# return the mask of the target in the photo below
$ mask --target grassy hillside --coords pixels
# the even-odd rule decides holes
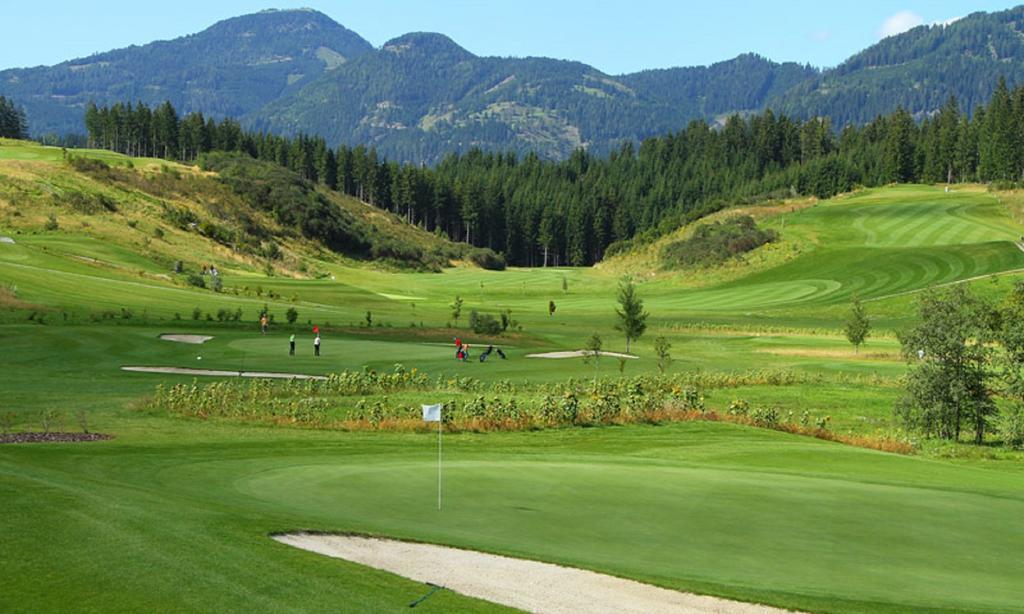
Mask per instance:
[[[231,284],[273,275],[310,279],[329,275],[319,263],[369,261],[403,267],[439,269],[463,254],[462,248],[411,226],[396,217],[336,193],[321,192],[285,170],[239,157],[225,157],[220,164],[225,174],[244,167],[269,178],[262,187],[274,201],[260,204],[253,195],[217,174],[160,160],[131,158],[103,151],[79,150],[69,152],[25,142],[5,141],[0,142],[0,230],[15,239],[18,246],[40,245],[73,273],[84,265],[118,277],[179,286],[185,282],[184,275],[172,275],[175,261],[182,261],[184,273],[195,273],[212,264],[223,272],[230,293],[240,290]],[[323,220],[334,220],[340,231]]]
[[[0,419],[13,430],[39,430],[45,411],[66,430],[88,429],[115,435],[114,440],[84,444],[0,445],[0,512],[9,530],[0,553],[9,564],[0,578],[0,609],[112,611],[213,609],[398,610],[426,592],[422,584],[283,546],[266,537],[272,532],[302,529],[364,532],[447,544],[575,565],[676,588],[820,612],[1015,611],[1021,602],[1022,456],[995,446],[939,445],[902,432],[891,413],[904,368],[893,332],[912,321],[914,294],[933,284],[970,282],[980,293],[999,297],[1023,267],[1019,195],[913,186],[868,190],[826,201],[797,201],[744,210],[779,239],[715,268],[664,269],[660,243],[589,269],[556,268],[489,271],[461,265],[433,273],[336,254],[271,211],[251,206],[229,182],[194,168],[104,154],[110,168],[69,167],[57,150],[4,142],[0,147],[0,235],[16,241],[0,243]],[[351,432],[245,418],[246,406],[206,419],[172,416],[146,404],[158,385],[191,384],[192,376],[121,372],[126,364],[321,374],[368,369],[391,373],[396,362],[429,374],[431,386],[386,395],[407,407],[510,390],[533,399],[573,380],[584,392],[589,381],[658,373],[651,342],[661,334],[673,343],[668,374],[719,381],[702,390],[708,408],[724,413],[737,402],[825,422],[836,434],[853,437],[895,437],[916,447],[917,455],[894,455],[738,424],[697,422],[446,435],[445,511],[435,510],[436,435],[432,432]],[[624,271],[633,273],[651,319],[631,361],[527,358],[539,351],[578,349],[595,330],[605,338],[605,349],[621,350],[625,340],[614,329],[615,287]],[[445,244],[361,203],[324,196],[358,223],[431,249]],[[838,331],[855,292],[863,298],[876,328],[857,354]],[[267,276],[264,239],[245,252],[204,233],[204,222],[232,234],[258,225],[281,251]],[[450,343],[455,334],[475,346],[497,342],[509,359],[456,363]],[[223,270],[224,292],[194,287],[171,269],[179,258],[191,273],[210,263]],[[515,322],[503,336],[482,338],[466,328],[471,312],[511,315]],[[429,611],[498,611],[498,607],[442,591],[419,606]],[[159,340],[160,333],[201,333],[214,337],[200,346]],[[342,414],[381,393],[335,397],[330,411]],[[259,334],[255,319],[265,303],[275,318],[268,335]],[[165,218],[168,207],[196,215],[195,228]],[[311,324],[323,327],[323,356],[313,357]],[[219,322],[217,314],[241,309],[241,321]],[[299,312],[294,327],[283,322],[289,307]],[[451,306],[457,295],[465,301],[458,321]],[[296,357],[286,351],[293,332],[299,345]],[[685,239],[692,225],[661,241]]]

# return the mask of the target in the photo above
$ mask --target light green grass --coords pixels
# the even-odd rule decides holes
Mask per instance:
[[[169,278],[167,258],[177,250],[205,263],[231,260],[195,236],[168,235],[168,244],[147,250],[140,231],[116,230],[117,217],[82,226],[79,217],[54,232],[42,231],[43,205],[0,218],[0,233],[15,237],[17,245],[0,245],[0,285],[20,302],[17,309],[0,309],[0,412],[15,412],[17,428],[37,429],[40,411],[58,409],[72,430],[76,412],[85,411],[92,429],[117,434],[111,443],[0,447],[0,515],[5,521],[0,548],[0,609],[137,611],[220,610],[398,610],[426,591],[420,585],[354,565],[290,549],[266,538],[269,532],[302,529],[369,532],[567,563],[668,586],[813,611],[1020,611],[1024,470],[1017,456],[959,456],[953,461],[893,456],[780,433],[722,424],[592,428],[448,437],[447,510],[433,511],[434,439],[427,435],[273,429],[228,422],[204,422],[148,415],[136,409],[157,383],[188,382],[191,378],[121,372],[127,364],[320,373],[403,364],[431,374],[539,384],[594,376],[594,367],[577,360],[529,359],[528,352],[579,348],[594,330],[604,335],[607,349],[622,350],[625,339],[613,330],[617,273],[601,269],[512,269],[498,273],[458,267],[434,274],[390,271],[302,252],[321,278],[263,277],[258,266],[240,260],[224,269],[225,294],[185,287]],[[947,194],[925,185],[866,191],[760,220],[782,235],[773,257],[753,254],[723,270],[646,274],[636,280],[652,318],[625,375],[656,371],[650,343],[661,333],[673,342],[671,371],[790,370],[822,376],[819,386],[755,386],[707,392],[710,407],[723,408],[734,398],[799,414],[830,415],[835,429],[857,433],[893,432],[894,380],[904,372],[893,331],[912,321],[914,294],[931,285],[969,281],[985,295],[997,298],[1024,267],[1024,254],[1012,243],[1023,231],[994,197],[975,189]],[[481,345],[464,327],[472,309],[494,314],[509,308],[524,330],[502,340],[510,360],[460,364],[452,360],[451,334]],[[59,152],[0,142],[4,169],[32,183],[48,176],[33,164],[58,161]],[[858,355],[838,333],[853,293],[864,299],[877,330]],[[442,592],[421,605],[428,611],[489,611],[495,607]],[[245,322],[237,326],[190,320],[194,306],[205,313],[242,308]],[[202,347],[158,341],[160,332],[213,334],[215,339]],[[313,358],[309,323],[327,324],[323,357]],[[256,333],[255,317],[265,302],[277,318],[269,336]],[[450,302],[458,294],[466,300],[459,330],[451,330]],[[618,361],[601,360],[598,375],[617,377]],[[293,330],[280,325],[289,306],[300,312]],[[299,334],[299,355],[287,356],[287,335]],[[860,377],[877,376],[884,386],[852,384]],[[124,308],[133,312],[131,319],[101,319]],[[147,205],[128,202],[123,209],[141,216]],[[367,311],[383,326],[359,327]],[[408,392],[402,402],[435,402]]]

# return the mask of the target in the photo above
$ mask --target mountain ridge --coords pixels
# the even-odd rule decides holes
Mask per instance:
[[[371,146],[394,160],[435,163],[448,153],[477,147],[490,150],[535,151],[546,158],[566,158],[576,147],[607,154],[622,143],[680,130],[691,120],[719,121],[730,114],[772,109],[799,119],[828,116],[836,128],[850,123],[862,124],[901,105],[919,119],[934,112],[953,94],[967,110],[984,103],[1001,75],[1011,83],[1024,82],[1024,6],[993,13],[974,13],[950,24],[923,26],[879,41],[829,70],[792,62],[778,63],[751,52],[705,66],[662,68],[612,76],[582,62],[541,57],[477,56],[440,32],[412,32],[395,37],[377,48],[321,12],[311,9],[268,10],[223,20],[196,34],[97,54],[52,66],[0,71],[0,93],[26,107],[32,134],[81,132],[84,105],[142,101],[153,106],[167,99],[183,112],[201,111],[212,118],[235,117],[247,127],[289,135],[304,133],[323,135],[330,143]]]

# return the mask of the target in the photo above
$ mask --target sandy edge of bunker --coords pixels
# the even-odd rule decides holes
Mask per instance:
[[[556,351],[550,352],[529,354],[525,356],[528,358],[560,359],[573,358],[580,358],[593,355],[593,352],[589,350],[576,350],[572,351]],[[599,351],[598,355],[603,356],[630,359],[638,359],[638,356],[629,354],[605,351]]]
[[[788,611],[766,606],[677,591],[581,569],[437,545],[350,535],[319,534],[301,532],[271,535],[275,541],[309,551],[390,572],[417,581],[442,586],[457,593],[532,612],[547,614],[565,614],[581,612],[655,613],[682,612],[736,614],[775,613]]]
[[[159,339],[167,341],[190,344],[202,344],[213,339],[213,336],[189,334],[160,334]]]
[[[327,376],[274,372],[252,371],[239,371],[174,367],[148,366],[123,366],[119,368],[124,371],[146,373],[171,374],[202,376],[283,379],[316,380],[327,380]]]

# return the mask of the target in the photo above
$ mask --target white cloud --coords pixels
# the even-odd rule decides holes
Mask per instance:
[[[909,10],[903,10],[887,18],[882,24],[878,33],[880,39],[896,35],[904,32],[925,23],[924,18],[917,14]]]
[[[833,32],[826,30],[821,30],[810,33],[811,39],[817,42],[822,43],[826,41],[831,38]]]

